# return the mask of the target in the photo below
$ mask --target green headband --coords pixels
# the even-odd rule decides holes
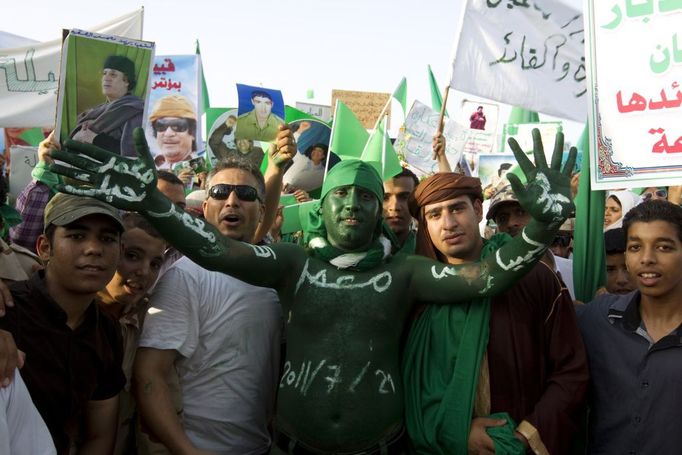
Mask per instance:
[[[323,184],[321,194],[321,200],[323,201],[326,195],[335,188],[343,186],[359,186],[370,191],[376,196],[380,203],[382,203],[384,194],[382,179],[373,166],[363,161],[355,159],[344,160],[334,165],[327,175]]]

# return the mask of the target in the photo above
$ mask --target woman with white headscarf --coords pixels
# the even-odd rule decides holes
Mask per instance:
[[[641,197],[635,193],[629,190],[621,190],[617,191],[612,191],[608,193],[605,205],[604,222],[604,231],[622,227],[623,218],[626,213],[641,202]]]

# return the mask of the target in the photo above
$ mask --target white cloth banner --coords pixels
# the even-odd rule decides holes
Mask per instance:
[[[0,127],[41,127],[54,128],[55,119],[62,39],[13,48],[0,49],[0,101]],[[137,39],[142,39],[143,17],[143,8],[89,29],[88,31]]]
[[[527,0],[468,0],[463,17],[461,31],[454,55],[451,87],[464,92],[542,113],[585,123],[587,116],[584,45],[584,27],[582,14],[558,1],[531,2]]]

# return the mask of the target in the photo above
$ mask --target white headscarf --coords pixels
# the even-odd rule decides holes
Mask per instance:
[[[629,190],[620,190],[618,191],[610,191],[607,195],[607,199],[612,196],[620,203],[621,209],[621,217],[616,221],[607,227],[604,228],[605,231],[622,227],[622,223],[625,216],[629,211],[637,205],[642,202],[641,197],[637,194]]]

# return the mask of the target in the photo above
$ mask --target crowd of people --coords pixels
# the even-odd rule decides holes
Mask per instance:
[[[682,209],[676,187],[613,191],[607,195],[604,222],[607,282],[590,303],[575,300],[571,251],[576,181],[574,148],[562,168],[563,135],[559,132],[549,166],[538,131],[534,130],[534,164],[512,139],[510,144],[528,183],[509,173],[485,204],[480,180],[449,171],[443,136],[434,136],[433,149],[441,171],[420,181],[408,168],[384,182],[371,164],[345,159],[328,170],[318,200],[301,216],[302,234],[293,242],[279,232],[284,174],[297,152],[294,132],[284,123],[271,146],[265,174],[250,160],[237,156],[219,160],[206,178],[194,209],[184,182],[171,172],[156,169],[141,129],[134,131],[135,161],[81,140],[57,144],[51,136],[40,144],[38,164],[15,206],[24,219],[9,230],[0,268],[0,454],[522,454],[674,454],[682,447],[679,382],[682,327]],[[165,123],[154,130],[159,136],[194,130]],[[7,207],[6,194],[0,190],[0,205]]]

